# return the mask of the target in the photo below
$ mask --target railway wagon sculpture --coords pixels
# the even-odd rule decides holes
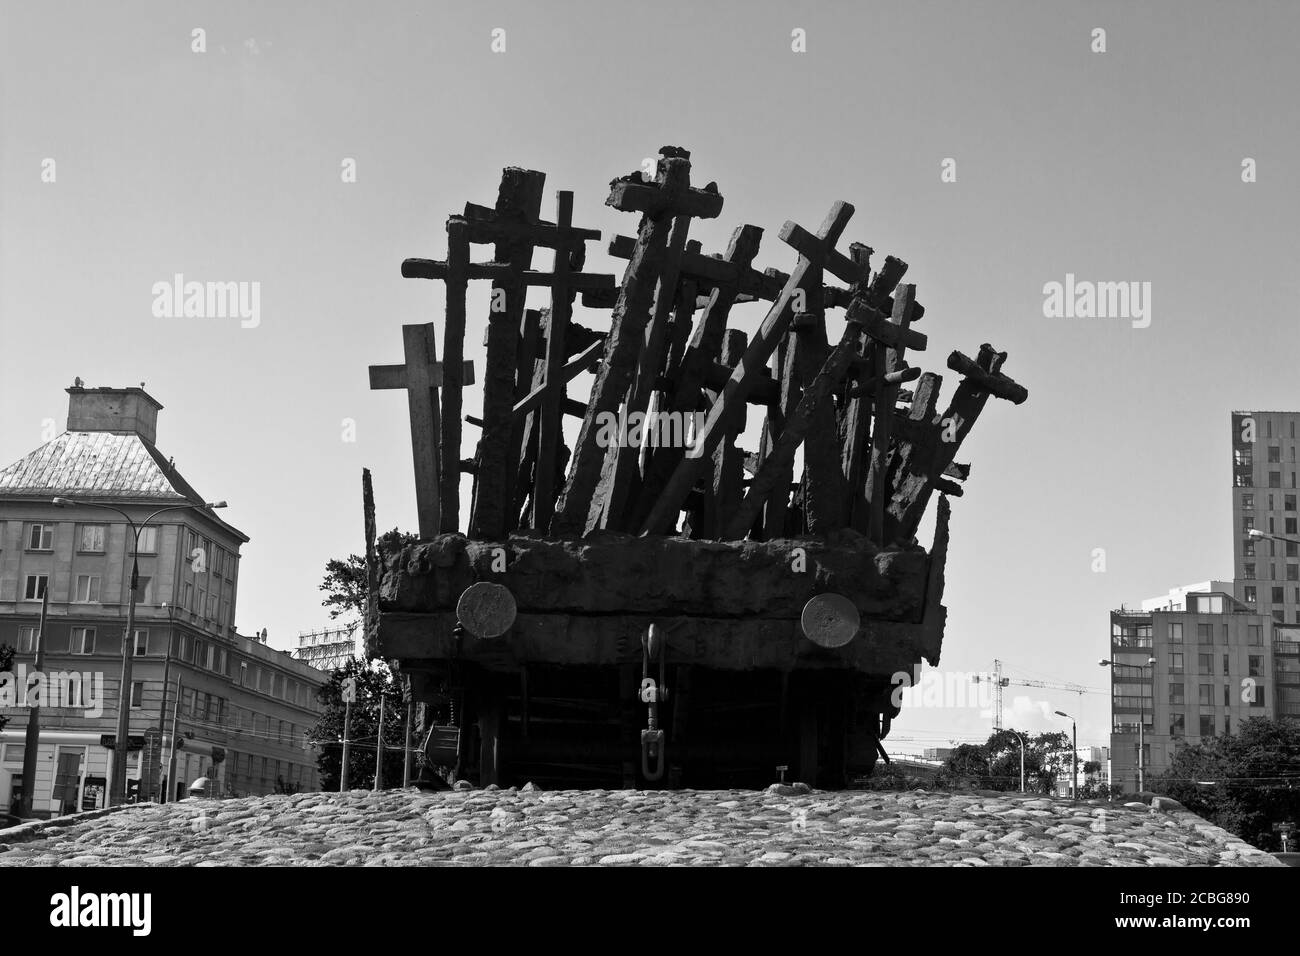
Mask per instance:
[[[888,255],[874,270],[869,246],[835,249],[854,209],[838,201],[815,234],[787,221],[778,237],[798,259],[790,273],[754,268],[762,230],[743,224],[722,254],[707,255],[688,236],[692,219],[718,217],[724,203],[716,185],[691,186],[689,153],[664,146],[653,177],[636,174],[612,181],[607,205],[640,215],[637,235],[612,237],[607,252],[628,262],[621,277],[584,271],[586,245],[601,234],[572,225],[572,193],[558,192],[554,222],[541,219],[543,173],[508,167],[493,208],[471,204],[447,220],[445,260],[406,259],[401,274],[446,283],[442,361],[436,355],[433,324],[404,326],[404,364],[370,367],[371,388],[404,388],[410,412],[420,530],[418,543],[380,550],[368,472],[363,476],[368,580],[367,649],[395,665],[423,712],[423,767],[489,784],[533,782],[548,786],[760,786],[781,778],[839,788],[871,773],[898,709],[898,691],[922,660],[938,665],[946,612],[942,602],[951,496],[960,496],[970,468],[954,458],[990,395],[1022,404],[1028,392],[1000,371],[1006,355],[985,344],[974,359],[953,351],[946,366],[962,377],[946,406],[939,406],[941,377],[907,363],[928,341],[915,327],[924,314],[902,261]],[[466,285],[477,278],[491,282],[481,417],[463,415],[462,393],[475,374],[464,353]],[[756,303],[754,333],[727,327],[734,305]],[[934,493],[939,495],[930,550],[915,537]],[[574,321],[576,303],[589,311],[612,310],[603,331]],[[461,460],[462,421],[480,430],[474,458]],[[462,534],[461,474],[472,475],[472,501]],[[585,402],[567,394],[583,371],[594,374]],[[528,309],[528,289],[549,289],[549,308]],[[552,272],[532,268],[536,249],[554,251]],[[494,245],[492,262],[471,262],[472,244]],[[757,413],[753,453],[742,449],[751,410]],[[841,335],[828,337],[829,310],[843,310]]]

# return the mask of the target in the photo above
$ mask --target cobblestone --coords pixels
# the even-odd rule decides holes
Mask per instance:
[[[1278,861],[1181,808],[1153,810],[1142,804],[1075,803],[1014,794],[837,792],[812,791],[801,785],[777,785],[765,791],[542,791],[529,785],[521,789],[476,790],[468,787],[437,794],[412,790],[281,796],[137,806],[87,819],[65,818],[48,826],[0,832],[0,866],[239,865],[374,866],[427,865],[612,866],[722,865],[1077,866],[1281,865]]]

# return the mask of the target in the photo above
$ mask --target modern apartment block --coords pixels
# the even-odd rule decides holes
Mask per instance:
[[[1235,597],[1281,623],[1300,624],[1300,488],[1297,488],[1300,450],[1300,412],[1236,411],[1231,413],[1233,469],[1232,509]]]
[[[1178,747],[1220,734],[1229,734],[1249,717],[1272,717],[1276,712],[1277,689],[1275,679],[1277,654],[1300,663],[1295,639],[1269,616],[1255,611],[1234,597],[1223,582],[1207,582],[1181,591],[1181,600],[1152,599],[1143,610],[1122,609],[1111,612],[1111,682],[1112,697],[1111,784],[1129,793],[1138,790],[1138,722],[1142,722],[1146,778],[1167,769]],[[1293,664],[1288,675],[1300,676]]]
[[[26,786],[33,786],[33,812],[45,816],[104,806],[120,707],[129,707],[128,793],[140,800],[160,797],[175,729],[176,768],[166,788],[173,798],[197,779],[207,777],[214,795],[271,793],[279,781],[308,790],[317,788],[315,756],[305,742],[321,711],[315,695],[326,675],[235,630],[240,548],[250,539],[218,516],[154,444],[159,403],[142,389],[71,387],[67,431],[0,472],[0,642],[17,650],[8,688],[23,687],[34,671],[42,598],[49,594],[42,672],[61,693],[41,701],[39,749],[33,781],[23,780],[28,699],[3,709],[9,721],[0,735],[0,795],[6,810]],[[132,562],[139,562],[134,634],[125,635]],[[120,694],[123,641],[133,656],[131,686]],[[141,528],[137,543],[127,518]],[[59,507],[54,497],[74,502]]]

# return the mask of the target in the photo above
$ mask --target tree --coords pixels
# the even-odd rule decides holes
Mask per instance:
[[[945,764],[945,769],[956,776],[969,779],[981,789],[1008,791],[1019,790],[1021,755],[1019,737],[1012,729],[1005,729],[993,733],[984,744],[963,744],[958,746]],[[1068,735],[1062,732],[1025,736],[1024,762],[1026,785],[1044,793],[1053,793],[1057,777],[1062,773],[1069,774],[1071,765],[1071,743]]]
[[[1300,822],[1300,723],[1286,719],[1248,718],[1235,734],[1206,738],[1178,749],[1167,771],[1148,780],[1148,786],[1155,792],[1172,797],[1192,811],[1264,850],[1280,850],[1280,839],[1272,830],[1273,823]]]
[[[327,594],[321,605],[330,609],[329,616],[333,620],[345,614],[364,614],[367,594],[367,575],[364,555],[351,554],[345,560],[333,559],[327,561],[324,580],[319,588]],[[419,536],[394,529],[377,538],[376,547],[381,565],[390,557],[398,553],[407,545],[418,543]]]
[[[11,672],[12,664],[15,654],[15,650],[12,646],[0,644],[0,673]],[[9,718],[3,714],[0,714],[0,729],[2,731]]]
[[[384,787],[400,787],[403,778],[406,711],[401,686],[382,662],[353,659],[331,673],[329,681],[318,691],[318,699],[325,707],[318,724],[308,736],[318,747],[317,763],[322,791],[338,791],[340,782],[343,733],[346,709],[342,698],[343,682],[347,677],[356,677],[356,700],[351,707],[349,770],[348,789],[369,789],[373,787],[375,775],[375,759],[381,694],[384,702]]]

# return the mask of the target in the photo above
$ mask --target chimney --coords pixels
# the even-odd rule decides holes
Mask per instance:
[[[75,385],[66,389],[70,397],[67,431],[93,432],[97,431],[127,434],[134,433],[150,444],[155,443],[157,413],[163,407],[141,388],[86,388]]]

